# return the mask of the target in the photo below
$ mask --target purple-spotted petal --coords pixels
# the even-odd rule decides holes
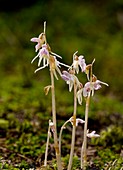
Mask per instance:
[[[87,97],[89,93],[91,90],[91,86],[90,82],[87,82],[84,87],[83,90],[83,96],[86,97]]]

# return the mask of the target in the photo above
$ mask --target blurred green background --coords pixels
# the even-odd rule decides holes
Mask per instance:
[[[102,161],[99,165],[103,167],[104,162],[113,161],[117,158],[117,154],[121,156],[123,139],[122,129],[123,115],[123,71],[122,67],[123,59],[123,0],[72,0],[64,0],[60,1],[54,0],[34,0],[28,1],[20,0],[16,1],[0,0],[0,79],[0,122],[1,152],[4,159],[12,159],[16,156],[17,160],[15,162],[16,164],[20,163],[23,164],[17,152],[33,160],[39,166],[39,158],[43,158],[47,132],[48,120],[51,119],[51,98],[50,94],[45,97],[43,89],[46,86],[50,84],[48,68],[35,74],[34,71],[37,67],[37,60],[31,66],[31,61],[36,54],[34,50],[35,43],[30,42],[31,37],[37,37],[43,30],[43,24],[45,20],[47,23],[47,27],[46,32],[47,36],[47,40],[51,47],[52,51],[62,56],[62,62],[71,65],[73,53],[78,50],[78,55],[84,55],[87,64],[91,63],[94,58],[96,59],[94,66],[94,73],[98,78],[100,80],[109,84],[109,87],[104,87],[96,93],[90,107],[89,120],[89,128],[94,128],[98,132],[102,132],[102,139],[97,144],[109,149],[108,152],[104,150],[105,154],[99,153]],[[56,82],[56,96],[57,104],[58,126],[58,131],[63,122],[71,116],[73,111],[73,106],[72,93],[68,93],[68,88],[64,81],[60,80]],[[84,118],[84,107],[78,106],[78,116]],[[65,146],[63,146],[64,154],[68,154],[68,149],[66,152],[66,143],[63,142]],[[65,138],[69,140],[68,144],[70,144],[70,135]],[[84,78],[80,75],[80,80],[85,82]],[[8,148],[7,152],[4,153],[4,148]],[[3,156],[6,153],[7,156]]]
[[[7,76],[18,73],[22,75],[25,74],[31,75],[33,71],[32,65],[30,65],[30,62],[35,55],[33,48],[34,48],[34,44],[30,42],[30,38],[37,36],[43,31],[43,22],[47,20],[47,35],[48,41],[53,51],[54,51],[63,57],[63,61],[68,64],[71,64],[72,60],[72,56],[75,51],[78,51],[78,54],[82,54],[85,56],[87,63],[90,63],[95,57],[96,59],[94,70],[99,79],[109,83],[110,87],[108,88],[108,92],[122,100],[123,94],[122,68],[123,56],[123,11],[123,4],[122,0],[106,1],[90,1],[92,0],[84,1],[75,0],[71,1],[57,1],[53,0],[49,1],[41,0],[32,1],[28,2],[20,1],[15,3],[9,2],[7,0],[2,2],[0,15],[0,60],[0,74],[4,74]]]

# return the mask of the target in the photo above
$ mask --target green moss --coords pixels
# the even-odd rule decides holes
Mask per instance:
[[[76,170],[76,169],[80,168],[80,161],[78,157],[76,156],[73,157],[73,161],[72,164],[73,162],[72,169],[72,170]],[[69,161],[69,155],[67,155],[67,156],[63,158],[64,164],[64,168],[66,169],[68,165]]]
[[[0,128],[4,129],[8,129],[9,125],[9,121],[4,119],[0,119]]]
[[[123,160],[122,156],[120,156],[110,149],[106,148],[108,149],[99,150],[98,153],[98,160],[97,157],[94,161],[94,163],[100,167],[100,168],[104,168],[104,169],[108,168],[112,168],[118,170],[119,167],[119,169],[121,168],[123,164]]]
[[[106,148],[107,147],[113,148],[111,149],[115,151],[120,151],[122,147],[123,141],[123,132],[122,134],[123,129],[122,127],[112,126],[114,125],[110,126],[106,129],[108,130],[102,130],[100,134],[100,138],[96,139],[93,139],[93,143],[97,143],[95,144],[100,145]]]

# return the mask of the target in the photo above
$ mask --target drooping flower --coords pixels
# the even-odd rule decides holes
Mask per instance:
[[[97,90],[101,88],[101,84],[108,86],[110,86],[108,84],[99,80],[96,80],[94,83],[94,89]]]
[[[86,64],[85,61],[84,56],[81,55],[77,58],[79,58],[79,65],[81,69],[82,72],[85,72],[86,68]]]
[[[92,138],[97,138],[101,136],[98,134],[96,134],[96,131],[92,131],[90,134],[88,129],[87,132],[87,137]]]
[[[41,33],[38,38],[32,38],[31,41],[34,42],[38,42],[37,46],[36,47],[36,53],[39,50],[38,54],[35,56],[31,62],[32,64],[38,57],[39,59],[38,63],[38,67],[39,67],[39,68],[35,70],[35,73],[40,70],[43,69],[49,65],[50,65],[50,69],[53,73],[56,79],[58,79],[56,72],[56,70],[59,74],[61,76],[60,65],[62,65],[66,67],[71,67],[67,65],[60,62],[56,59],[56,57],[61,58],[62,58],[62,57],[52,52],[49,45],[47,43],[43,44],[45,41],[46,43],[46,38],[44,33]],[[40,66],[42,61],[43,61],[43,63],[41,67],[40,68],[39,66]]]
[[[50,121],[49,125],[52,132],[54,133],[55,132],[55,128],[53,122]]]
[[[82,124],[86,122],[82,119],[78,118],[76,118],[76,125],[77,127],[79,123]],[[72,116],[69,120],[73,126],[73,124],[74,118]]]
[[[37,39],[37,37],[31,38],[30,42],[31,41],[32,42],[36,42],[38,44],[35,46],[35,50],[36,52],[41,48],[45,41],[45,34],[43,33],[41,33]]]
[[[83,90],[83,96],[86,97],[90,94],[88,93],[92,93],[92,97],[94,94],[94,90],[97,90],[101,88],[101,84],[108,86],[110,86],[108,84],[99,80],[96,80],[95,78],[95,80],[91,82],[87,82],[84,87]]]
[[[39,67],[43,58],[43,67],[42,68],[46,67],[47,65],[48,67],[49,61],[49,56],[50,56],[49,52],[47,48],[47,45],[45,44],[43,44],[41,49],[39,51],[38,55],[34,57],[34,59],[30,62],[33,63],[35,59],[39,57],[38,65]]]
[[[46,61],[47,61],[45,64],[45,58],[43,58],[43,62],[44,60],[43,65],[43,66],[38,68],[38,69],[35,70],[35,73],[40,70],[44,68],[49,65],[50,67],[50,71],[52,71],[55,78],[58,80],[58,77],[56,71],[57,71],[60,76],[62,75],[60,69],[59,69],[61,66],[62,65],[66,67],[70,67],[58,61],[55,56],[51,55],[49,55],[49,56]]]
[[[61,75],[62,79],[66,81],[66,82],[69,86],[69,91],[71,92],[72,89],[75,82],[76,82],[78,88],[79,88],[81,83],[79,81],[77,77],[73,74],[72,70],[70,70],[70,72],[65,71],[61,72],[64,74]]]
[[[63,73],[61,76],[63,80],[67,81],[66,82],[69,86],[69,90],[71,93],[71,91],[73,87],[74,82],[74,78],[73,75],[66,71],[61,72]]]
[[[85,123],[85,121],[79,118],[77,118],[76,121],[76,125],[77,127],[80,122],[82,124]]]
[[[92,89],[93,90],[94,90],[92,84],[93,83],[88,82],[84,85],[83,92],[83,96],[86,97],[88,96]]]
[[[80,55],[79,58],[76,54],[78,51],[74,53],[73,56],[73,65],[72,63],[73,70],[74,68],[77,74],[79,73],[79,67],[80,67],[82,72],[85,72],[86,68],[86,64],[85,61],[84,56]]]

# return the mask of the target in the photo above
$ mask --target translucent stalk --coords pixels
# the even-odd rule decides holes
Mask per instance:
[[[44,23],[44,29],[45,39],[45,43],[47,43],[46,36],[46,20]]]
[[[61,162],[61,158],[60,155],[58,142],[57,133],[56,117],[56,110],[55,95],[55,89],[54,82],[54,78],[52,70],[50,70],[51,80],[51,86],[52,100],[52,115],[53,119],[54,131],[54,145],[56,154],[57,166],[58,170],[62,170]]]
[[[91,90],[86,99],[85,117],[85,121],[84,130],[84,135],[83,142],[81,150],[81,168],[82,170],[86,170],[87,162],[87,134],[88,120],[88,116],[89,108],[90,100]],[[92,68],[94,61],[95,63],[95,58],[92,62],[90,70],[90,83],[92,83],[92,74],[93,76]]]
[[[68,122],[70,122],[70,119],[68,120],[62,125],[59,136],[59,147],[60,157],[61,155],[61,139],[63,130]]]
[[[46,146],[45,155],[44,166],[46,167],[47,166],[47,162],[48,150],[49,141],[50,135],[50,124],[51,120],[49,120],[49,124],[47,137],[47,141]]]
[[[87,133],[88,119],[89,104],[90,102],[90,92],[86,100],[86,104],[85,115],[85,120],[84,131],[84,135],[82,147],[81,152],[81,168],[82,170],[86,170],[87,162]]]
[[[74,107],[73,120],[73,124],[72,135],[71,148],[69,161],[68,168],[67,170],[71,170],[72,166],[73,156],[74,152],[75,138],[76,124],[76,118],[77,104],[77,85],[75,81],[74,86]]]

